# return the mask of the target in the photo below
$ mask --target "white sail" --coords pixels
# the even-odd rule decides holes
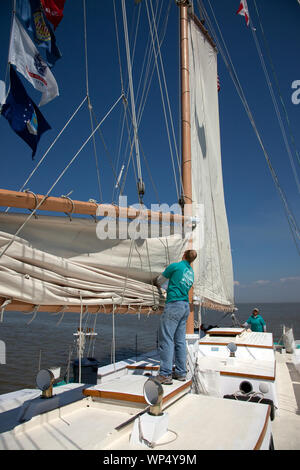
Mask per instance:
[[[199,233],[200,245],[194,249],[199,248],[198,257],[194,264],[195,275],[194,296],[200,297],[205,305],[213,305],[233,306],[234,301],[233,288],[233,273],[229,233],[224,198],[221,159],[218,100],[217,81],[217,52],[192,19],[189,23],[189,51],[190,73],[191,107],[191,146],[193,215],[197,217],[200,208],[203,212],[203,225],[199,224],[196,229],[196,233],[202,229],[203,234]]]
[[[178,260],[186,248],[187,240],[176,234],[165,237],[158,237],[139,239],[115,239],[99,240],[96,232],[97,224],[92,220],[76,218],[71,221],[66,217],[57,217],[39,216],[38,219],[31,219],[22,231],[22,238],[16,237],[3,256],[0,257],[0,297],[8,298],[36,305],[80,305],[80,295],[84,300],[84,305],[108,305],[157,306],[164,303],[164,293],[159,291],[152,283],[153,279],[161,273],[167,265]],[[26,218],[26,214],[0,214],[0,253],[4,250],[12,239],[18,228]]]

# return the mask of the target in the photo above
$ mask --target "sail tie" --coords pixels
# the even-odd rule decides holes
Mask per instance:
[[[59,326],[61,323],[64,317],[64,315],[66,311],[68,308],[68,306],[64,306],[60,311],[54,313],[54,315],[57,315],[62,314],[61,317],[56,324],[56,326]]]
[[[72,221],[72,216],[75,210],[75,205],[72,199],[69,197],[69,194],[72,194],[70,193],[74,191],[72,191],[66,195],[61,195],[61,198],[67,199],[71,202],[72,206],[72,209],[70,213],[66,213],[68,212],[64,213],[69,217],[70,221]]]
[[[36,220],[38,218],[35,209],[36,211],[36,209],[38,205],[38,199],[36,194],[30,190],[28,189],[24,189],[23,192],[28,193],[33,195],[35,199],[35,207],[32,211],[32,209],[28,209],[32,212],[34,212],[34,216]]]
[[[27,314],[33,314],[32,317],[27,324],[28,325],[32,323],[36,317],[39,309],[40,307],[40,305],[35,305],[34,310],[33,308],[32,312],[28,312]]]
[[[0,322],[2,323],[3,321],[4,313],[6,306],[10,304],[13,301],[10,299],[6,299],[8,300],[5,300],[3,304],[0,306],[1,312]]]

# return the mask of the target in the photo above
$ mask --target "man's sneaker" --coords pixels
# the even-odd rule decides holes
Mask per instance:
[[[153,377],[157,380],[163,385],[169,385],[173,384],[172,377],[170,376],[157,375],[157,376]]]
[[[174,372],[173,371],[172,378],[179,381],[186,381],[186,376],[181,376],[177,374]]]

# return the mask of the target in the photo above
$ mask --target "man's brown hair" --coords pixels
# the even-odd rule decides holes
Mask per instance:
[[[191,249],[192,250],[187,250],[185,251],[183,257],[184,255],[184,259],[190,263],[192,263],[197,257],[197,253],[196,251]]]

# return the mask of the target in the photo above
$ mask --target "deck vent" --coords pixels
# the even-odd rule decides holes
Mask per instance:
[[[159,381],[154,378],[150,378],[145,382],[143,391],[144,397],[146,401],[150,406],[150,414],[155,415],[153,416],[158,416],[162,414],[163,387]]]
[[[230,357],[235,357],[235,352],[236,354],[237,347],[235,343],[232,342],[227,345],[227,349],[228,349],[230,353]]]
[[[252,384],[248,381],[242,381],[240,384],[239,388],[242,393],[247,394],[253,391],[253,389]]]

